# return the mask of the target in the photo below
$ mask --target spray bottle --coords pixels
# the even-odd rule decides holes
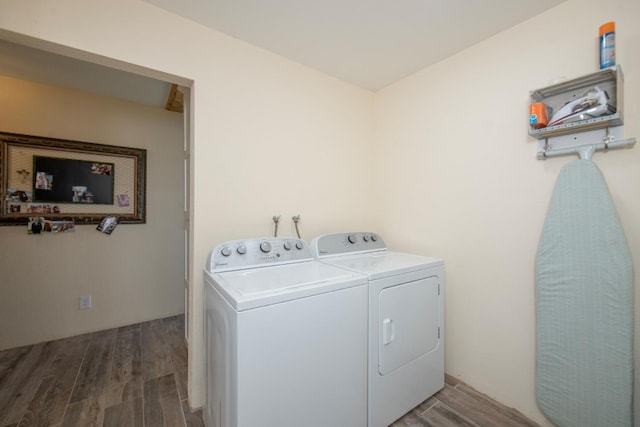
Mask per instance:
[[[616,65],[615,56],[615,22],[611,21],[601,25],[599,29],[600,59],[600,69],[604,69]]]

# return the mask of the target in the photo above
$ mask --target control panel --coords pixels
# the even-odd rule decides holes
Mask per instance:
[[[349,233],[339,233],[323,235],[315,238],[311,243],[313,253],[319,258],[328,256],[343,255],[354,253],[377,251],[386,250],[386,246],[380,235],[370,232],[351,232]]]
[[[225,242],[217,246],[211,251],[207,263],[207,272],[216,272],[254,268],[271,265],[314,260],[310,248],[303,240],[290,237],[265,237],[242,240],[237,240]]]

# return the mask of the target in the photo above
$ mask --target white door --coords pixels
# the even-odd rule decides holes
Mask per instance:
[[[437,347],[439,340],[439,284],[437,276],[415,281],[383,289],[379,295],[379,364],[378,369],[381,376],[390,373],[417,358],[432,351]]]

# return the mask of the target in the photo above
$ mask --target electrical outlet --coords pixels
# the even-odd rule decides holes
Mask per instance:
[[[80,299],[79,309],[87,309],[91,308],[92,304],[91,303],[91,296],[81,296]]]

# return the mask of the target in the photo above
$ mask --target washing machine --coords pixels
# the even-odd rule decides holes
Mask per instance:
[[[257,238],[227,242],[217,246],[211,252],[204,270],[205,292],[205,397],[204,420],[207,427],[323,427],[334,426],[363,427],[367,425],[367,333],[368,297],[366,276],[314,260],[309,247],[303,240],[291,238]]]
[[[390,251],[379,234],[368,232],[326,234],[313,239],[311,246],[315,258],[330,265],[366,275],[369,280],[368,299],[369,303],[368,348],[368,427],[386,427],[428,398],[444,386],[444,261],[440,259]]]

